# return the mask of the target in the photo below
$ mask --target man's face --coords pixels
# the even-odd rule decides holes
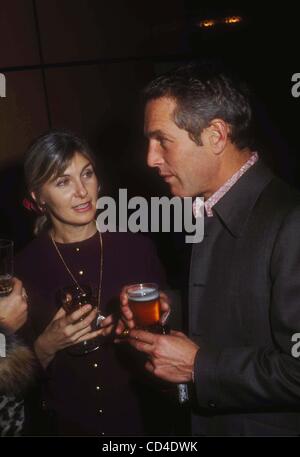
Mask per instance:
[[[162,97],[148,102],[146,106],[144,128],[145,134],[149,141],[148,147],[147,160],[148,166],[153,167],[157,167],[160,175],[170,186],[171,193],[176,196],[185,197],[190,196],[203,195],[207,197],[215,191],[214,179],[218,166],[218,162],[209,145],[209,141],[206,141],[205,135],[202,134],[203,145],[199,146],[190,138],[187,131],[178,127],[173,120],[172,116],[177,103],[172,99],[166,97]]]

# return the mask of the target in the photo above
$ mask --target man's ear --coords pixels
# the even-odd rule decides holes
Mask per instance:
[[[213,119],[210,124],[205,130],[206,141],[212,149],[212,152],[217,155],[221,154],[225,148],[228,142],[230,130],[229,126],[224,120],[220,119]]]

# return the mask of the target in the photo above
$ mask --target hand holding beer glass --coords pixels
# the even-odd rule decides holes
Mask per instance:
[[[117,334],[124,338],[129,336],[130,329],[136,328],[149,331],[155,333],[165,334],[169,333],[169,328],[165,324],[170,313],[170,305],[167,295],[159,291],[157,285],[153,283],[142,283],[126,286],[121,293],[121,312],[126,325],[124,330],[124,322],[119,321],[116,331]],[[179,383],[177,386],[177,399],[180,405],[187,403],[189,399],[188,387],[186,383]]]
[[[124,337],[128,336],[130,328],[136,328],[146,330],[156,333],[165,333],[165,323],[170,312],[170,308],[167,296],[163,293],[159,291],[157,284],[153,283],[140,283],[126,286],[121,292],[122,317],[126,324],[124,330],[124,323],[120,321],[115,332],[120,336]]]

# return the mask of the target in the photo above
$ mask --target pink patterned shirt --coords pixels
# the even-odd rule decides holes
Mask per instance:
[[[229,190],[242,176],[245,172],[253,166],[258,160],[258,156],[257,152],[254,152],[245,164],[230,178],[210,197],[204,202],[204,206],[208,217],[213,217],[213,213],[212,208]],[[199,217],[201,214],[201,207],[203,207],[203,204],[201,200],[196,198],[196,199],[193,205],[193,212],[195,217]]]

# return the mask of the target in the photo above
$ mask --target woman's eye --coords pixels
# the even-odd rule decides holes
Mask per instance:
[[[67,185],[69,181],[68,179],[64,179],[62,180],[57,182],[57,186],[59,187],[63,187]]]
[[[88,178],[92,177],[94,173],[93,170],[87,170],[84,174],[83,176],[86,178]]]

